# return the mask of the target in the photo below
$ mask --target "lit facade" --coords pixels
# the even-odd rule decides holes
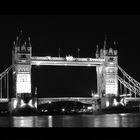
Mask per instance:
[[[104,48],[105,49],[100,49],[100,51],[99,51],[97,46],[97,49],[96,54],[96,58],[101,59],[101,58],[105,60],[101,65],[97,66],[96,65],[97,79],[97,85],[98,93],[100,97],[101,98],[107,96],[105,95],[110,95],[117,96],[118,94],[118,61],[117,50],[113,50],[111,47],[108,51],[105,47],[106,47],[106,43],[105,41]]]
[[[23,73],[21,74],[20,72],[18,75],[17,73],[16,80],[16,90],[18,94],[21,93],[31,93],[31,77],[30,73]]]
[[[21,36],[22,37],[17,37],[16,43],[15,41],[14,43],[13,54],[13,58],[12,62],[13,60],[14,70],[14,81],[15,79],[14,85],[15,83],[14,88],[15,96],[26,93],[31,94],[31,48],[30,39],[26,40]]]

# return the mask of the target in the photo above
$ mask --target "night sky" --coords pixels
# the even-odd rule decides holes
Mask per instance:
[[[0,64],[0,72],[1,72],[11,65],[12,61],[11,50],[12,52],[13,42],[21,29],[22,29],[23,33],[31,37],[32,51],[33,56],[58,56],[58,51],[61,47],[61,56],[64,57],[69,54],[77,58],[77,49],[80,48],[80,57],[95,57],[96,44],[98,44],[101,49],[106,35],[107,39],[107,48],[112,47],[114,48],[113,42],[116,41],[116,47],[119,55],[118,58],[119,65],[131,76],[135,79],[140,82],[140,40],[140,15],[117,15],[85,14],[51,14],[35,15],[29,15],[0,15],[0,43],[1,47]],[[32,78],[33,88],[36,87],[38,88],[39,96],[42,97],[77,96],[90,96],[91,89],[92,90],[96,91],[96,67],[72,67],[38,66],[32,66]]]

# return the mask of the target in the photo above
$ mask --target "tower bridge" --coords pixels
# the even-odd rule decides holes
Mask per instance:
[[[114,106],[115,101],[116,97],[125,98],[127,101],[134,100],[134,98],[140,99],[140,83],[126,73],[118,64],[118,57],[117,50],[113,50],[112,48],[106,49],[106,40],[104,43],[103,49],[98,50],[98,46],[95,54],[95,58],[76,58],[72,56],[60,57],[45,56],[43,57],[36,56],[32,56],[32,47],[30,41],[30,37],[24,41],[23,40],[22,36],[16,38],[16,40],[13,45],[12,56],[12,65],[0,74],[0,102],[9,102],[9,110],[12,114],[12,112],[21,108],[27,104],[33,108],[37,109],[37,105],[49,102],[60,101],[77,101],[87,103],[96,104],[98,99],[100,99],[100,108],[102,109]],[[33,89],[31,81],[31,73],[32,65],[57,66],[85,66],[96,67],[97,81],[97,93],[98,97],[85,98],[81,98],[77,97],[77,98],[72,97],[66,98],[67,97],[61,98],[36,98],[37,92],[33,93],[32,89]],[[14,88],[14,93],[13,98],[9,96],[10,92],[9,91],[9,72],[12,71],[13,82],[12,84]],[[6,89],[3,89],[3,80],[6,80],[5,84]],[[122,72],[123,78],[118,75],[118,71]],[[6,95],[2,94],[6,93]],[[7,90],[4,92],[2,91]]]

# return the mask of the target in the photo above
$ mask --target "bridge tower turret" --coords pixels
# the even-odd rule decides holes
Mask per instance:
[[[98,88],[97,86],[99,96],[101,99],[101,109],[108,108],[113,106],[114,100],[118,95],[118,69],[117,64],[118,66],[118,61],[117,50],[113,50],[112,48],[106,49],[106,42],[104,42],[104,49],[100,49],[100,57],[98,58],[101,58],[105,60],[104,63],[99,66],[96,67],[97,75],[97,82]]]

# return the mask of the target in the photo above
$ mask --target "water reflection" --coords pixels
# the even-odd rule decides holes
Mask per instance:
[[[40,116],[42,117],[36,116],[25,117],[21,116],[23,117],[12,117],[13,127],[52,127],[53,125],[52,116]]]
[[[52,120],[52,116],[48,116],[48,127],[52,127],[53,121]]]
[[[118,115],[114,114],[116,115],[112,114],[114,115],[108,114],[106,115],[96,116],[94,120],[93,128],[94,127],[119,127],[120,123],[118,122],[120,121]],[[98,125],[97,123],[98,121]]]
[[[137,114],[131,113],[125,113],[123,114],[111,114],[93,115],[62,115],[50,116],[52,115],[46,116],[34,116],[26,117],[28,116],[22,117],[0,117],[0,127],[139,127],[140,125],[140,115],[138,112]]]
[[[38,124],[37,117],[33,116],[29,116],[31,117],[12,117],[13,121],[12,119],[13,123],[13,127],[37,127],[38,126],[37,122]]]
[[[11,125],[11,119],[8,117],[1,116],[0,119],[0,127],[10,127]]]

